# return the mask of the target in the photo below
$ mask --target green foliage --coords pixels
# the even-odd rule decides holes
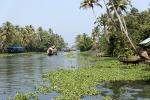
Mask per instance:
[[[38,100],[38,97],[37,92],[30,92],[25,94],[23,93],[17,93],[14,98],[14,100]]]
[[[96,90],[96,85],[102,82],[115,81],[120,81],[125,80],[123,81],[140,80],[148,80],[150,79],[150,75],[149,71],[145,70],[150,66],[141,64],[139,65],[124,65],[118,62],[118,60],[116,60],[113,58],[103,58],[99,59],[95,58],[92,58],[92,62],[93,60],[96,62],[94,66],[82,68],[79,70],[61,70],[53,72],[47,73],[47,75],[44,75],[44,79],[49,80],[53,83],[51,83],[51,88],[59,93],[63,94],[62,95],[56,99],[60,100],[64,100],[68,99],[70,100],[79,99],[85,96],[90,95],[96,95],[101,94],[101,91]],[[110,100],[110,97],[107,97],[104,99],[109,100]]]
[[[103,14],[98,17],[96,21],[98,28],[100,25],[101,30],[104,35],[106,39],[109,44],[104,44],[103,45],[104,41],[101,41],[101,38],[104,38],[102,37],[100,37],[100,47],[101,50],[98,51],[104,52],[107,51],[107,54],[114,56],[118,56],[120,51],[121,52],[124,51],[123,48],[133,48],[135,53],[136,49],[138,46],[139,42],[149,37],[150,29],[150,11],[149,9],[141,12],[137,11],[139,10],[133,7],[130,12],[127,13],[127,9],[130,5],[131,7],[131,0],[104,0],[104,4],[106,8],[106,14]],[[93,12],[94,14],[94,10],[93,10],[94,6],[101,5],[99,1],[100,0],[83,0],[81,3],[81,8],[92,8]],[[93,40],[95,36],[92,31],[91,35],[92,33]],[[105,49],[102,47],[101,46],[107,47]],[[122,13],[125,12],[126,14]],[[93,32],[96,33],[98,32]]]
[[[122,56],[120,55],[124,56],[129,57],[134,55],[134,53],[131,49],[127,48],[123,48],[125,49],[121,49],[123,50],[119,52],[119,56]]]
[[[47,86],[45,86],[38,88],[37,91],[42,93],[46,94],[51,92],[51,88]]]
[[[20,45],[26,48],[27,51],[46,51],[48,47],[53,46],[51,45],[55,45],[57,48],[58,49],[62,49],[65,45],[65,43],[62,37],[56,33],[53,32],[52,29],[49,29],[49,31],[43,30],[42,27],[40,27],[37,29],[36,29],[31,25],[28,26],[28,25],[24,27],[16,26],[15,26],[9,22],[7,22],[3,24],[0,28],[0,52],[4,52],[6,49],[8,47],[12,45]]]
[[[140,12],[135,8],[132,8],[130,12],[124,16],[123,15],[121,16],[125,17],[126,23],[128,29],[129,35],[131,38],[133,42],[136,46],[138,48],[140,42],[149,37],[150,29],[150,11],[148,10],[147,10]],[[106,37],[104,33],[104,36],[100,37],[100,45],[101,46],[100,48],[102,52],[106,52],[107,50],[107,54],[114,56],[117,56],[125,52],[125,54],[130,55],[134,54],[133,51],[133,49],[128,49],[129,51],[126,50],[125,48],[132,48],[130,44],[125,36],[121,31],[114,27],[114,23],[113,25],[109,18],[108,17],[107,22],[106,24],[105,22],[105,26],[107,26],[107,30],[109,34],[109,43],[104,42],[104,37]],[[113,17],[117,24],[117,18],[116,20],[114,16]],[[101,20],[103,19],[98,19]],[[128,52],[128,54],[126,53]]]
[[[50,91],[55,91],[61,94],[61,95],[55,98],[57,100],[79,100],[85,96],[97,95],[101,95],[102,93],[101,91],[96,89],[96,86],[103,82],[107,82],[126,81],[131,81],[146,80],[150,80],[150,70],[146,70],[149,69],[149,65],[143,64],[136,65],[132,64],[128,65],[125,65],[119,62],[117,59],[113,58],[104,57],[98,58],[91,56],[89,51],[87,52],[83,52],[79,55],[82,57],[85,56],[83,57],[87,58],[82,60],[87,63],[87,61],[91,63],[94,62],[92,65],[93,66],[86,66],[81,68],[77,70],[60,70],[51,72],[51,71],[47,73],[42,76],[44,82],[51,82],[50,85],[47,86],[43,85],[34,92],[26,93],[27,94],[18,93],[16,94],[15,99],[16,100],[38,100],[38,94],[47,94],[52,92]],[[111,100],[111,97],[107,96],[103,98],[105,99],[103,100]]]
[[[21,93],[17,93],[15,97],[15,100],[30,100],[26,97],[28,96],[25,96],[25,95]]]
[[[88,34],[83,33],[82,35],[78,35],[76,38],[76,44],[77,48],[81,51],[87,51],[91,49],[92,47],[92,43],[93,45],[92,39],[88,36],[86,35]]]
[[[107,96],[102,100],[110,100],[112,99],[108,96]]]

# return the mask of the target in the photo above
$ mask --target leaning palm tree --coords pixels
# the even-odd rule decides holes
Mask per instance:
[[[114,8],[114,7],[116,8],[116,9],[122,20],[124,26],[127,31],[126,23],[124,19],[123,12],[127,13],[127,11],[126,10],[128,5],[132,6],[131,5],[131,4],[129,0],[112,0],[112,1],[114,5],[114,6],[113,8],[112,4],[110,2],[109,7],[110,5],[110,11],[114,11]]]
[[[128,37],[128,32],[125,22],[125,20],[121,18],[121,17],[118,11],[117,12],[117,8],[118,8],[121,7],[120,8],[124,9],[126,6],[127,5],[126,2],[130,1],[128,0],[109,0],[108,4],[107,2],[106,4],[105,0],[103,0],[104,2],[104,4],[106,8],[107,12],[110,17],[112,21],[116,27],[117,29],[117,27],[114,20],[113,19],[110,15],[110,14],[107,4],[112,5],[113,11],[114,9],[114,12],[116,15],[119,22],[119,25],[122,32],[125,33],[126,36],[134,50],[136,51],[136,49],[129,36]],[[94,7],[95,5],[102,6],[99,4],[99,0],[84,0],[81,4],[80,8],[92,8],[93,12],[93,13],[96,19],[96,16],[94,11]],[[117,3],[120,2],[119,6],[120,5],[119,7],[117,7],[116,8],[116,3]]]
[[[111,21],[117,30],[118,28],[119,30],[119,26],[116,24],[115,19],[114,19],[108,6],[108,2],[107,4],[105,0],[103,0],[106,10],[106,12],[108,15],[108,16],[111,20]]]
[[[96,18],[97,18],[94,10],[94,6],[98,6],[102,7],[99,2],[99,0],[83,0],[83,2],[81,2],[80,7],[81,8],[85,9],[90,8],[92,9],[93,14],[96,20]]]
[[[126,36],[134,50],[136,51],[136,49],[129,36],[128,33],[126,26],[125,21],[122,21],[121,15],[120,17],[118,10],[117,12],[117,8],[115,4],[113,3],[117,1],[113,0],[109,0],[109,2],[112,6],[112,8],[114,11],[114,12],[116,15],[118,19],[120,26],[121,29],[123,33],[125,33]],[[122,6],[124,5],[120,6],[120,7],[124,7]],[[127,0],[122,0],[125,1]],[[125,8],[125,5],[124,6]],[[120,11],[121,11],[121,10],[120,9]]]

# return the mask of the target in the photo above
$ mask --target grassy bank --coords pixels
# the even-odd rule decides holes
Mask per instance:
[[[47,86],[42,87],[38,89],[37,90],[36,94],[38,94],[40,89],[40,93],[50,93],[51,91],[55,91],[61,94],[62,95],[54,99],[61,100],[78,100],[84,97],[84,96],[95,95],[101,94],[102,92],[97,90],[96,87],[99,84],[103,82],[125,81],[132,81],[145,80],[149,80],[150,78],[150,66],[148,65],[142,64],[136,65],[130,64],[132,65],[125,65],[119,62],[117,59],[113,58],[101,58],[89,57],[86,55],[91,61],[91,62],[95,62],[95,64],[89,67],[80,68],[79,70],[60,70],[52,72],[49,72],[45,74],[42,76],[44,81],[51,82],[51,85],[46,87]],[[105,99],[109,99],[108,97]],[[20,99],[15,99],[18,100]]]

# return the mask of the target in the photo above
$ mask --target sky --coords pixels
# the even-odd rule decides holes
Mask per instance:
[[[35,26],[35,28],[37,28],[41,26],[43,27],[43,29],[47,30],[51,27],[53,31],[60,35],[64,38],[65,42],[69,43],[69,45],[73,45],[75,40],[75,37],[79,34],[85,33],[89,34],[91,31],[94,25],[94,17],[90,8],[89,10],[84,10],[80,9],[80,2],[83,0],[0,0],[0,24],[1,26],[4,22],[9,21],[13,24],[22,26],[31,25]],[[146,9],[149,7],[150,1],[148,0],[132,0],[132,2],[133,6],[137,8],[141,11]],[[97,16],[104,12],[104,10],[100,8],[95,8],[96,14]]]

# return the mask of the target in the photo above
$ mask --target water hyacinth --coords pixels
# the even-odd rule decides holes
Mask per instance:
[[[150,69],[149,65],[144,64],[140,64],[138,65],[132,64],[126,65],[121,63],[115,58],[101,57],[103,58],[90,57],[86,55],[86,59],[85,59],[81,62],[85,62],[86,63],[87,58],[88,60],[88,64],[89,62],[94,63],[90,66],[86,67],[80,67],[80,69],[74,70],[63,70],[51,71],[47,73],[42,75],[43,79],[43,81],[51,83],[47,86],[45,86],[37,89],[36,91],[37,95],[39,93],[47,94],[53,92],[51,91],[55,91],[61,95],[55,98],[57,100],[79,100],[85,97],[86,96],[98,95],[102,95],[102,91],[98,90],[97,87],[99,84],[107,82],[126,81],[132,81],[145,80],[149,80],[150,78]],[[107,96],[105,98],[104,96],[104,100],[111,100],[111,97]],[[22,93],[21,96],[17,94],[17,97],[24,98],[24,96]],[[15,100],[18,100],[18,99],[15,98]],[[24,100],[25,99],[20,99],[20,100]]]
[[[63,95],[56,99],[68,99],[72,100],[76,98],[77,99],[79,99],[85,96],[90,95],[94,95],[101,94],[101,91],[96,90],[96,85],[101,82],[106,82],[111,81],[109,82],[120,81],[127,81],[144,80],[148,80],[150,79],[150,75],[149,71],[145,70],[150,67],[149,66],[144,64],[134,65],[135,64],[127,65],[122,64],[115,59],[106,58],[102,58],[102,61],[101,59],[97,60],[95,58],[95,65],[93,65],[90,67],[86,67],[82,68],[79,70],[61,70],[54,72],[47,73],[47,78],[45,75],[45,78],[50,80],[52,82],[51,84],[51,88],[55,91],[62,94]],[[106,99],[108,99],[107,97]]]

